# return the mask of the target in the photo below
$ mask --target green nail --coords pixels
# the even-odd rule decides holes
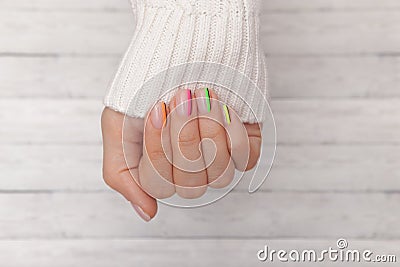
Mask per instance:
[[[207,105],[208,112],[211,112],[211,105],[210,98],[209,89],[207,88],[205,88],[206,101]]]

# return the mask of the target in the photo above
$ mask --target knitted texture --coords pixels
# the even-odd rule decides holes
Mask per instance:
[[[144,84],[164,70],[187,63],[201,62],[216,63],[236,71],[251,81],[251,86],[247,83],[237,83],[234,87],[227,90],[221,86],[215,85],[213,80],[203,81],[193,87],[197,88],[210,83],[209,87],[215,91],[221,100],[226,103],[238,113],[243,122],[250,122],[261,121],[267,105],[265,99],[268,99],[267,84],[267,75],[264,54],[259,44],[259,18],[260,4],[259,0],[138,0],[133,2],[136,24],[135,32],[129,47],[122,61],[108,93],[105,98],[105,106],[133,117],[144,118],[151,107],[169,88],[162,84],[144,88]],[[172,94],[162,97],[164,101],[168,102]],[[241,96],[242,100],[229,90],[236,92]],[[183,76],[181,82],[187,82]],[[259,89],[261,93],[257,93],[255,87]],[[258,118],[253,117],[252,111]],[[249,105],[244,105],[243,100]]]

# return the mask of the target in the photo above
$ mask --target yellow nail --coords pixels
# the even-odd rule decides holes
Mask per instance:
[[[224,112],[226,121],[226,122],[229,126],[231,124],[231,120],[229,110],[227,106],[228,105],[223,105]]]

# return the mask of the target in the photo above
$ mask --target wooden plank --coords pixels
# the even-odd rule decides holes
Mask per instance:
[[[359,97],[373,98],[380,97],[400,97],[400,91],[397,87],[400,83],[400,57],[351,57],[347,58],[323,57],[269,57],[268,62],[270,89],[272,97],[285,98],[304,98]],[[0,82],[1,86],[0,97],[54,97],[59,98],[74,97],[93,98],[102,99],[117,69],[120,59],[119,55],[111,57],[72,57],[48,58],[38,57],[30,58],[0,57]]]
[[[129,0],[87,0],[83,1],[77,0],[64,1],[60,0],[38,0],[34,1],[24,0],[15,1],[11,0],[1,0],[0,3],[2,9],[17,9],[39,11],[44,10],[48,11],[50,10],[77,11],[102,10],[111,12],[120,11],[125,11],[129,12],[131,11],[130,7],[131,5]]]
[[[113,77],[117,70],[120,59],[117,55],[116,57],[105,57],[99,58],[93,57],[86,57],[72,58],[68,57],[54,58],[38,57],[30,58],[0,57],[0,71],[2,74],[0,78],[1,89],[0,96],[5,97],[31,97],[35,98],[40,97],[45,97],[66,98],[70,97],[95,98],[100,99],[104,96]]]
[[[0,53],[52,54],[89,54],[93,55],[104,54],[121,54],[127,48],[133,32],[134,24],[132,13],[87,12],[44,12],[14,11],[10,11],[1,11],[0,15],[3,19],[0,23],[0,31],[9,38],[4,38],[0,44]]]
[[[272,104],[277,124],[279,144],[371,144],[375,145],[394,144],[399,144],[400,123],[398,119],[400,115],[400,100],[377,100],[342,99],[338,100],[275,100]],[[25,144],[29,143],[44,144],[97,144],[101,143],[100,128],[100,116],[103,104],[98,100],[76,99],[69,100],[47,99],[0,99],[0,126],[0,144]]]
[[[394,33],[400,32],[400,17],[398,11],[388,12],[375,10],[366,12],[335,12],[323,13],[319,12],[309,13],[284,13],[268,14],[264,13],[261,19],[263,27],[261,29],[261,38],[264,50],[271,55],[308,55],[315,56],[326,55],[339,56],[375,54],[399,54],[400,35]]]
[[[399,139],[400,125],[399,116],[397,113],[400,106],[398,100],[328,100],[291,100],[273,101],[272,106],[275,116],[278,132],[278,142],[289,144],[313,144],[317,143],[332,144],[342,143],[349,144],[398,144]]]
[[[0,179],[0,190],[5,191],[29,191],[33,190],[40,191],[55,191],[106,190],[106,186],[102,180],[102,149],[100,145],[46,146],[41,145],[3,146],[0,146],[0,172],[3,179]]]
[[[58,267],[85,266],[107,267],[112,266],[162,266],[166,265],[180,267],[186,267],[190,262],[190,266],[230,266],[234,267],[251,266],[310,266],[310,262],[295,262],[281,263],[277,260],[270,262],[257,262],[257,252],[267,246],[271,249],[283,249],[289,252],[295,249],[299,251],[308,250],[314,250],[319,252],[330,247],[336,248],[335,240],[311,240],[305,239],[271,240],[247,239],[218,240],[214,239],[202,240],[197,239],[187,240],[170,239],[166,240],[128,240],[124,239],[108,240],[100,240],[40,240],[0,241],[0,260],[10,267],[29,267],[33,266],[52,267],[56,264]],[[353,249],[357,249],[361,251],[368,249],[374,252],[374,256],[379,255],[394,255],[398,256],[400,252],[399,248],[400,242],[396,240],[349,240],[349,246]],[[341,263],[331,263],[328,259],[324,262],[319,262],[317,266],[335,266]],[[366,262],[354,263],[345,263],[350,266],[365,266]]]
[[[400,192],[400,171],[398,167],[398,160],[400,156],[400,151],[397,146],[365,146],[329,145],[303,146],[279,146],[274,166],[270,175],[261,190],[277,192],[352,192],[356,193],[365,192]],[[101,178],[102,158],[102,150],[100,145],[20,145],[16,146],[0,145],[0,172],[5,179],[0,179],[0,189],[4,192],[41,192],[45,191],[54,192],[89,192],[106,191],[107,188]],[[237,186],[236,191],[247,192],[249,180],[245,180]]]
[[[344,9],[348,10],[355,9],[369,9],[400,8],[400,3],[396,0],[382,0],[378,1],[374,0],[355,0],[351,1],[341,0],[330,1],[322,0],[305,0],[301,1],[293,0],[262,0],[264,6],[263,10],[267,12],[286,11],[316,10],[329,11],[332,9]],[[109,11],[122,11],[129,10],[130,4],[128,0],[88,0],[84,1],[74,0],[67,1],[57,0],[38,0],[34,1],[24,0],[15,1],[11,0],[2,0],[0,3],[2,9],[21,9],[36,10],[40,9],[51,10],[94,10],[101,9]]]
[[[269,55],[330,55],[341,56],[345,55],[386,54],[398,54],[400,50],[400,34],[393,34],[400,31],[400,10],[393,10],[389,12],[377,10],[373,10],[366,12],[349,12],[341,11],[325,13],[321,12],[297,13],[263,13],[261,37],[263,41],[262,46]],[[4,38],[0,44],[0,53],[49,54],[95,54],[122,54],[128,45],[133,31],[133,19],[131,13],[91,12],[48,12],[44,14],[40,12],[18,11],[1,11],[2,21],[0,25],[0,31],[9,38]]]
[[[272,57],[268,58],[268,64],[270,88],[272,97],[287,98],[304,98],[308,97],[315,98],[350,97],[364,97],[368,98],[385,97],[400,97],[400,92],[399,88],[400,80],[400,57],[326,57]]]
[[[352,146],[344,145],[322,146],[278,146],[277,155],[269,177],[262,189],[266,191],[283,191],[316,192],[322,191],[333,192],[375,192],[379,191],[392,192],[398,191],[400,187],[400,172],[398,169],[398,160],[400,151],[397,146]],[[237,188],[244,190],[248,188],[241,185]]]
[[[0,131],[0,137],[4,139],[0,143],[6,144],[10,143],[31,144],[29,143],[51,144],[100,144],[101,138],[100,117],[103,106],[100,100],[68,100],[46,99],[1,99],[0,115],[1,113],[0,122],[4,124]]]
[[[330,238],[335,239],[339,237],[353,238],[400,239],[399,215],[392,211],[397,210],[400,194],[374,194],[296,193],[258,193],[251,195],[240,193],[232,193],[220,201],[203,208],[185,210],[161,205],[157,219],[148,224],[142,222],[134,213],[131,206],[114,193],[57,194],[0,194],[0,229],[0,238],[6,239],[59,238],[135,238],[161,237],[200,238],[206,237],[255,238],[261,239],[278,238]]]
[[[376,9],[385,9],[400,8],[400,3],[395,0],[382,0],[378,1],[374,0],[355,0],[351,1],[343,0],[304,0],[300,1],[294,0],[262,0],[263,5],[265,11],[273,12],[280,11],[298,11],[296,12],[311,10],[316,10],[322,12],[329,12],[335,10],[350,10],[357,9],[355,10]]]

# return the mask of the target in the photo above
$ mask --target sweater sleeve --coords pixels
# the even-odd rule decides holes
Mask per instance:
[[[193,87],[188,83],[187,88],[195,89],[204,85],[215,90],[221,100],[237,112],[243,122],[251,122],[262,121],[268,100],[267,75],[264,54],[259,44],[259,22],[260,0],[133,0],[133,7],[136,23],[135,33],[105,98],[105,106],[133,117],[144,118],[150,107],[157,101],[161,99],[168,102],[172,94],[165,94],[174,83],[165,83],[165,75],[169,78],[179,76],[179,72],[187,72],[187,65],[195,66],[202,65],[209,70],[207,75],[202,75]],[[194,81],[191,77],[181,75],[178,80],[181,85]],[[214,77],[228,77],[235,76],[237,82],[226,85],[223,79]],[[163,82],[155,82],[154,77],[162,76],[164,74]],[[166,70],[176,68],[174,72],[166,73]]]

